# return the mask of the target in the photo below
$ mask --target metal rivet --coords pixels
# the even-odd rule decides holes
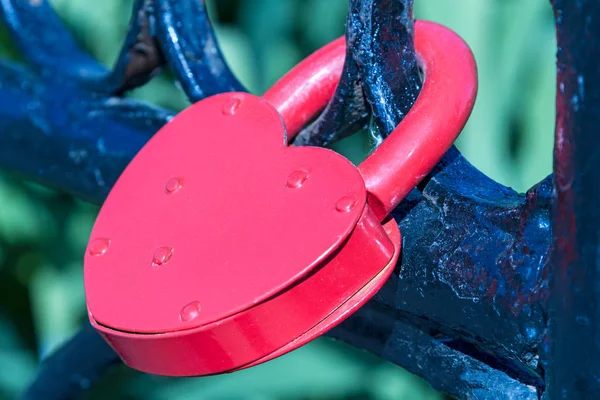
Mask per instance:
[[[200,306],[199,302],[195,301],[184,306],[180,312],[180,318],[182,322],[188,322],[198,317],[201,310],[201,306]]]
[[[308,171],[304,170],[294,170],[289,176],[286,185],[290,188],[299,188],[304,184],[307,179],[309,175]]]
[[[231,116],[235,114],[237,111],[241,103],[241,99],[237,98],[232,98],[227,100],[224,104],[222,108],[222,111],[223,115]]]
[[[161,247],[157,249],[156,250],[153,255],[152,265],[156,267],[166,264],[172,257],[174,250],[172,247]]]
[[[89,247],[89,254],[93,256],[99,256],[104,255],[107,251],[110,244],[110,240],[105,238],[100,238],[92,241]]]
[[[352,210],[356,205],[358,201],[357,202],[356,196],[352,195],[346,195],[342,197],[341,197],[336,204],[336,210],[340,212],[348,212]]]
[[[176,177],[171,179],[166,183],[165,190],[167,194],[171,194],[179,190],[183,185],[183,178]]]

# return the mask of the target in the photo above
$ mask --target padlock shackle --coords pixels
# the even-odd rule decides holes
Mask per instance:
[[[262,97],[278,110],[286,126],[288,144],[296,136],[300,129],[324,108],[333,96],[341,76],[346,52],[346,40],[342,37],[331,42],[310,55],[287,73],[272,86]]]
[[[454,142],[466,123],[474,105],[477,89],[477,70],[473,54],[467,44],[453,31],[439,24],[427,21],[415,21],[415,47],[424,75],[423,87],[416,101],[404,119],[382,144],[358,167],[364,179],[368,192],[368,203],[379,219],[383,220],[418,183],[425,177]],[[280,112],[288,132],[289,142],[306,123],[324,108],[334,93],[342,71],[346,52],[344,38],[339,38],[311,55],[291,70],[262,96]]]

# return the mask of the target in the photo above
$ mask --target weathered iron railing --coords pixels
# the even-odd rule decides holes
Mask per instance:
[[[600,263],[597,254],[599,248],[600,212],[594,201],[598,198],[600,142],[594,132],[600,125],[600,4],[593,0],[556,0],[552,2],[555,11],[558,43],[557,115],[554,174],[521,195],[485,177],[452,148],[434,170],[394,212],[404,234],[402,260],[395,274],[374,299],[328,335],[368,350],[425,378],[435,388],[459,398],[479,399],[600,398]],[[192,102],[228,90],[243,90],[224,62],[201,1],[190,0],[136,0],[130,29],[115,67],[109,72],[76,45],[46,0],[0,0],[1,15],[28,65],[0,64],[0,166],[50,186],[100,204],[123,169],[149,138],[171,117],[173,113],[122,97],[123,92],[146,83],[167,63]],[[335,96],[320,118],[297,136],[296,144],[326,145],[365,126],[372,115],[383,137],[401,120],[418,94],[420,78],[412,41],[412,0],[351,0],[346,34],[348,45],[345,68]],[[118,358],[92,328],[88,326],[43,363],[25,398],[63,399],[77,396]]]

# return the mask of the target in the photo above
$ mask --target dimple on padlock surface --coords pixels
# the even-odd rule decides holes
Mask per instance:
[[[123,173],[107,199],[95,224],[85,261],[86,296],[92,321],[131,366],[150,372],[171,375],[198,375],[234,369],[268,355],[310,330],[376,276],[397,254],[397,246],[366,205],[366,189],[360,173],[347,159],[330,150],[311,147],[286,147],[284,127],[278,114],[265,100],[249,94],[230,93],[212,97],[194,105],[180,114],[155,135]]]

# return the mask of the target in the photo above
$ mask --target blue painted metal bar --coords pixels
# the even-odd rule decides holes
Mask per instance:
[[[206,11],[204,1],[156,0],[158,9],[157,18],[157,27],[158,39],[168,62],[176,77],[190,100],[194,102],[215,94],[231,91],[246,91],[238,81],[228,67],[219,48]]]
[[[525,385],[517,379],[508,375],[481,361],[447,345],[447,338],[433,338],[427,330],[423,330],[402,318],[398,318],[398,314],[388,307],[379,307],[373,302],[362,308],[329,335],[346,342],[355,344],[360,343],[360,347],[393,363],[401,365],[408,370],[432,383],[434,388],[458,399],[486,399],[495,400],[499,399],[538,400],[538,389],[533,385]]]
[[[372,113],[376,116],[375,121],[384,139],[398,124],[415,101],[421,86],[421,79],[413,42],[413,0],[398,1],[386,0],[350,0],[346,34],[347,50],[346,59],[340,82],[333,98],[324,111],[316,121],[304,129],[294,140],[294,145],[309,145],[324,146],[348,136],[367,125]]]
[[[309,145],[314,146],[325,146],[350,135],[367,125],[371,114],[363,92],[358,65],[354,56],[357,38],[354,29],[347,29],[345,34],[347,48],[345,61],[341,77],[333,97],[327,106],[316,120],[301,131],[294,139],[293,144],[297,146]],[[358,23],[355,13],[349,11],[346,23],[347,27],[354,27]],[[351,4],[350,11],[354,8]]]
[[[363,82],[363,89],[372,112],[376,116],[375,120],[383,137],[387,137],[402,120],[416,99],[421,88],[421,78],[413,41],[413,24],[406,21],[413,21],[413,1],[373,0],[368,2],[364,1],[351,1],[353,20],[353,31],[357,41],[354,47],[354,56],[359,67],[360,75]]]
[[[591,0],[554,0],[557,30],[558,57],[557,96],[557,119],[554,154],[555,194],[552,227],[554,231],[551,271],[551,300],[549,334],[544,342],[546,350],[545,358],[548,375],[548,399],[600,399],[600,260],[598,256],[600,247],[600,209],[597,202],[600,197],[600,142],[598,135],[600,122],[600,2]]]
[[[156,34],[156,21],[154,0],[135,0],[130,21],[129,29],[116,62],[111,72],[100,79],[92,80],[90,89],[107,95],[121,95],[126,91],[143,85],[159,73],[165,62],[163,54],[157,43]]]
[[[12,37],[22,56],[35,71],[69,76],[76,79],[87,78],[99,78],[107,73],[105,68],[79,47],[47,0],[0,0],[0,16],[5,23]]]
[[[63,190],[85,199],[98,201],[104,198],[122,171],[132,158],[147,141],[172,116],[169,112],[132,100],[115,97],[99,97],[83,89],[77,81],[55,74],[53,79],[41,77],[18,66],[0,63],[0,159],[0,165],[4,168],[18,173],[51,187]]]
[[[55,352],[40,365],[37,379],[26,390],[20,397],[24,400],[58,399],[67,400],[79,398],[89,390],[94,382],[98,380],[102,375],[115,365],[120,364],[120,360],[105,341],[91,325],[86,325],[63,346],[61,351]]]

